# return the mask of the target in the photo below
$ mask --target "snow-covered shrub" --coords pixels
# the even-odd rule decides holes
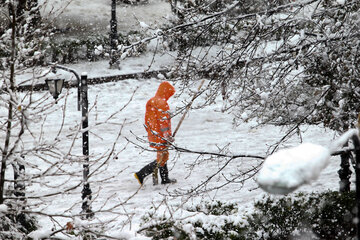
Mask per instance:
[[[248,230],[248,234],[254,239],[303,239],[302,237],[307,236],[306,239],[348,239],[355,236],[355,232],[356,227],[354,223],[355,215],[355,192],[346,193],[332,192],[323,192],[325,193],[299,194],[293,197],[284,197],[276,200],[270,197],[255,203],[255,212],[249,216],[248,221],[249,225]]]
[[[217,216],[224,215],[228,216],[234,214],[236,214],[238,211],[237,207],[235,204],[231,203],[224,203],[220,201],[216,201],[212,203],[205,203],[202,205],[197,205],[194,209],[190,208],[188,208],[188,211],[198,212],[202,212],[208,215],[213,215]]]
[[[63,64],[74,63],[80,61],[95,61],[109,58],[110,49],[109,46],[109,37],[104,35],[93,35],[76,39],[69,38],[59,39],[57,34],[42,42],[40,47],[41,51],[41,57],[42,61],[32,61],[36,57],[34,53],[32,58],[28,58],[25,65],[30,66],[52,62],[56,62]],[[140,41],[139,33],[132,32],[125,36],[119,35],[118,42],[120,48],[125,45],[131,45],[132,42]],[[126,57],[133,56],[138,56],[146,50],[146,44],[144,43],[128,49]],[[9,53],[3,53],[0,48],[0,56],[7,56]],[[1,68],[1,58],[0,60],[0,70]],[[0,45],[1,47],[1,40]]]
[[[65,39],[61,41],[52,40],[48,43],[49,45],[46,51],[46,57],[49,61],[62,63],[62,64],[67,63],[72,63],[76,62],[80,60],[93,61],[97,60],[105,55],[105,49],[98,55],[98,46],[103,46],[108,45],[109,40],[107,36],[96,35],[98,36],[89,36],[85,38],[77,39]]]
[[[360,44],[358,38],[346,37],[340,40],[341,36],[348,36],[360,32],[359,22],[360,15],[358,11],[360,4],[357,3],[329,12],[319,22],[319,28],[326,30],[326,37],[331,39],[322,41],[302,62],[304,66],[306,75],[305,79],[306,83],[313,88],[322,89],[326,89],[327,93],[324,97],[324,101],[319,102],[317,109],[309,118],[309,122],[322,122],[329,128],[342,132],[354,126],[359,112],[360,106],[357,93],[360,91],[360,86],[359,82],[360,74],[358,67],[360,63]],[[331,5],[328,7],[335,7]]]
[[[26,235],[31,232],[37,229],[37,228],[35,219],[24,213],[17,214],[13,213],[8,213],[4,214],[0,214],[0,239],[15,240],[26,239]]]
[[[177,239],[188,239],[188,237],[186,233],[181,229],[176,227],[174,223],[175,222],[166,222],[160,224],[154,225],[148,228],[147,228],[145,232],[146,236],[150,237],[155,240],[160,239],[168,239],[173,236]]]
[[[248,240],[269,239],[273,240],[294,239],[305,239],[309,240],[322,239],[350,239],[356,235],[356,226],[354,221],[356,218],[355,192],[343,193],[328,191],[329,192],[307,194],[301,193],[294,196],[286,196],[281,198],[265,197],[261,200],[255,202],[254,207],[251,211],[243,212],[244,208],[235,204],[218,202],[212,203],[204,203],[196,205],[192,207],[188,207],[183,211],[188,211],[187,217],[182,216],[181,220],[177,219],[169,219],[163,216],[159,216],[155,213],[150,214],[144,221],[155,223],[143,228],[141,232],[155,239],[167,239],[170,237],[176,237],[176,239],[231,239]]]
[[[227,239],[240,239],[245,240],[244,233],[246,229],[246,224],[244,218],[239,217],[238,205],[231,203],[225,203],[218,201],[211,203],[207,202],[193,206],[189,206],[185,209],[187,217],[185,217],[181,220],[174,219],[170,220],[163,216],[157,215],[157,213],[149,213],[149,215],[143,218],[144,222],[151,225],[148,227],[143,228],[142,233],[144,233],[148,236],[154,239],[167,239],[172,236],[178,239],[214,239],[218,240]]]
[[[196,233],[197,238],[202,239],[245,239],[243,235],[246,229],[244,222],[239,222],[239,218],[236,216],[239,214],[238,205],[231,203],[226,203],[218,201],[212,203],[206,203],[202,205],[197,205],[195,209],[189,209],[189,211],[199,212],[203,213],[208,216],[213,217],[214,221],[208,222],[208,218],[200,218],[193,223]]]

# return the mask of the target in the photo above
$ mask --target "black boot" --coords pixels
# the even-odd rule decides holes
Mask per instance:
[[[159,168],[161,180],[161,184],[177,183],[176,179],[169,179],[168,175],[168,171],[167,164],[166,164],[162,167],[160,166]]]
[[[145,177],[154,172],[155,167],[156,169],[157,163],[155,160],[144,167],[139,171],[134,174],[135,177],[142,186]]]

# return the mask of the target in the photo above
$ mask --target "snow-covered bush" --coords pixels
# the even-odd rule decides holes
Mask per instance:
[[[178,239],[216,239],[220,240],[225,239],[245,239],[243,235],[246,229],[245,225],[246,221],[238,215],[240,214],[237,204],[229,203],[225,203],[218,201],[212,202],[213,203],[207,202],[193,206],[188,206],[185,210],[187,213],[188,217],[183,218],[183,220],[167,220],[167,218],[163,216],[157,215],[159,213],[151,213],[143,218],[145,227],[141,231],[154,239],[166,239],[172,236],[176,237]]]
[[[26,235],[31,232],[37,229],[37,223],[35,219],[27,214],[23,213],[19,213],[9,211],[9,212],[5,213],[1,212],[0,215],[0,239],[14,240],[21,239],[26,239]]]
[[[269,239],[273,240],[292,239],[307,239],[311,240],[320,239],[349,239],[355,236],[356,232],[356,226],[354,220],[356,216],[355,192],[343,193],[329,191],[322,193],[300,194],[280,198],[266,197],[254,203],[254,210],[247,212],[243,212],[244,208],[235,204],[218,202],[200,204],[194,207],[190,207],[185,210],[192,214],[180,220],[168,220],[162,216],[161,218],[153,214],[151,219],[143,218],[147,221],[159,221],[158,223],[142,229],[143,232],[155,239],[167,239],[172,236],[178,239],[235,239],[248,240]]]
[[[53,62],[57,62],[63,64],[68,63],[72,63],[83,60],[84,61],[93,61],[98,60],[105,57],[106,53],[106,49],[102,48],[102,52],[99,52],[99,46],[104,46],[108,45],[109,41],[108,36],[95,35],[97,36],[89,36],[85,38],[75,39],[65,39],[61,41],[56,41],[54,37],[48,44],[49,45],[46,49],[46,57],[49,61]]]
[[[335,9],[334,11],[329,11],[320,19],[318,28],[324,29],[323,35],[317,37],[323,39],[302,62],[305,70],[305,83],[315,89],[326,89],[327,93],[324,97],[323,101],[319,102],[315,112],[309,118],[309,122],[322,122],[329,128],[343,132],[354,126],[359,112],[360,106],[357,93],[360,91],[360,86],[359,82],[360,74],[358,67],[360,63],[360,43],[357,37],[351,37],[351,35],[360,33],[359,21],[360,17],[359,10],[360,4],[358,4],[345,5],[344,8]],[[330,4],[328,8],[335,8],[334,4]]]
[[[294,197],[286,197],[278,199],[266,198],[262,201],[258,201],[255,205],[256,210],[249,218],[249,232],[255,240],[261,238],[268,239],[303,239],[302,237],[307,236],[306,239],[347,239],[355,236],[355,232],[356,227],[353,220],[355,219],[355,192],[346,193],[332,192],[330,191],[325,193],[299,194]]]

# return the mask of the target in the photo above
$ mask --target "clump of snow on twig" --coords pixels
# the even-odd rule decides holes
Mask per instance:
[[[303,184],[317,179],[321,171],[328,165],[331,154],[329,149],[320,145],[309,143],[304,143],[296,147],[281,150],[269,156],[265,161],[262,168],[259,173],[257,181],[262,188],[266,191],[275,194],[286,194],[293,191]]]
[[[8,212],[8,206],[4,204],[0,204],[0,212],[3,213]]]

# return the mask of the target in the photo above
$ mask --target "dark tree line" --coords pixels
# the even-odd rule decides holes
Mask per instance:
[[[28,28],[34,28],[37,24],[41,18],[39,9],[38,0],[25,0],[9,1],[7,4],[7,1],[3,0],[0,3],[0,7],[4,8],[8,8],[8,15],[6,18],[3,15],[2,18],[5,18],[2,22],[0,26],[0,33],[3,33],[6,29],[11,28],[12,21],[10,19],[14,12],[16,16],[16,23],[22,25],[26,23],[29,24]],[[31,18],[29,19],[26,18],[30,16]]]

